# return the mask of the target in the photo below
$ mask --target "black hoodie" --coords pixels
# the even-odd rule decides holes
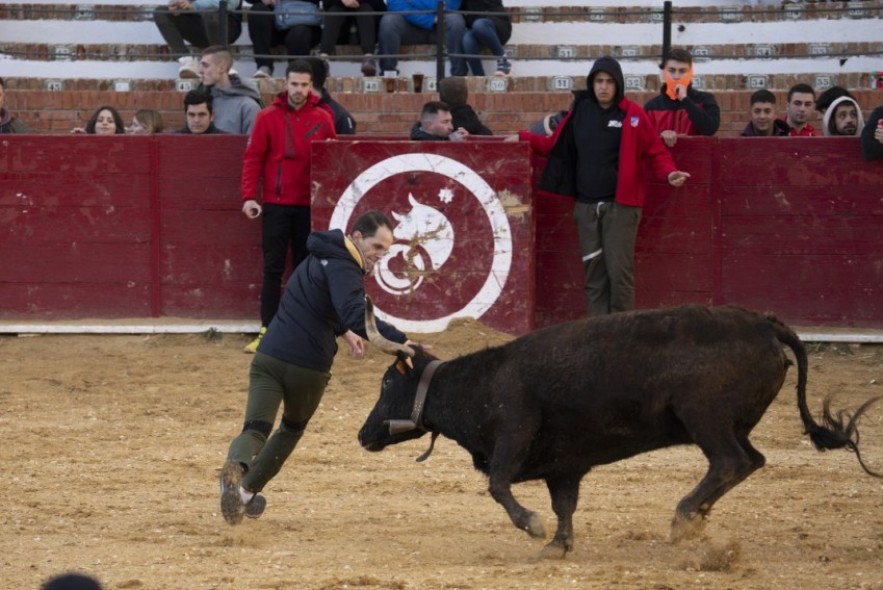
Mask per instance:
[[[568,135],[565,141],[572,142],[576,153],[575,184],[577,200],[581,202],[611,201],[615,199],[619,170],[619,159],[622,128],[625,113],[619,106],[624,96],[624,80],[620,64],[611,57],[605,56],[597,59],[587,77],[587,91],[576,95],[572,114],[568,128],[564,130]],[[601,72],[609,74],[616,82],[616,92],[611,106],[605,109],[599,105],[593,87],[594,78]]]
[[[287,283],[278,309],[259,345],[258,351],[294,365],[317,371],[329,372],[337,349],[337,337],[350,330],[366,339],[365,316],[364,263],[355,245],[339,230],[312,233],[307,240],[309,255],[296,269]],[[377,326],[382,335],[392,341],[403,343],[407,340],[405,334],[378,319]]]

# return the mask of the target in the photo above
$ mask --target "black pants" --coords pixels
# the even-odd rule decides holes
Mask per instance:
[[[282,281],[285,271],[286,259],[290,249],[293,271],[307,256],[306,240],[310,232],[310,208],[305,206],[291,206],[264,204],[262,216],[263,279],[261,297],[261,326],[268,326],[276,312],[281,298]]]
[[[239,15],[229,14],[227,18],[227,38],[225,42],[221,41],[219,35],[219,15],[217,11],[185,12],[172,13],[167,5],[159,5],[154,11],[154,21],[173,55],[188,55],[191,51],[185,46],[185,41],[190,43],[194,47],[201,50],[211,45],[226,45],[234,42],[240,36],[242,29],[241,19]]]
[[[298,25],[286,30],[278,30],[275,26],[275,20],[272,7],[267,6],[262,3],[256,3],[249,10],[247,20],[249,35],[252,41],[256,64],[258,68],[267,66],[272,72],[274,59],[269,55],[273,46],[285,45],[287,55],[292,56],[308,56],[312,48],[319,44],[322,35],[321,28],[317,26]]]
[[[368,2],[360,3],[359,8],[354,10],[344,6],[340,0],[324,0],[325,12],[351,12],[353,16],[345,15],[333,15],[327,14],[323,15],[323,28],[320,48],[321,52],[330,55],[334,53],[334,48],[340,41],[342,26],[351,19],[355,19],[361,49],[363,54],[373,54],[375,51],[378,17],[362,13],[376,11]]]

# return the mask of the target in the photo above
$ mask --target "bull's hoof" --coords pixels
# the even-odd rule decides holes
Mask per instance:
[[[670,538],[670,542],[673,544],[679,543],[680,541],[692,539],[699,537],[705,525],[706,519],[698,514],[695,514],[689,517],[677,513],[672,522]]]
[[[546,536],[545,528],[541,519],[537,513],[530,513],[529,519],[524,529],[532,538],[545,538]]]
[[[554,541],[544,546],[539,555],[539,559],[545,559],[549,560],[558,559],[562,559],[566,556],[568,549],[560,544],[556,544]]]

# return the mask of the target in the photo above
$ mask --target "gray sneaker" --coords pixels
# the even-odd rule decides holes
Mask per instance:
[[[260,518],[264,512],[267,504],[265,497],[256,493],[249,502],[245,504],[244,508],[246,517],[253,519]]]
[[[239,493],[239,489],[243,471],[241,465],[233,462],[226,462],[222,468],[220,475],[220,506],[222,515],[228,524],[235,525],[240,523],[246,510]]]

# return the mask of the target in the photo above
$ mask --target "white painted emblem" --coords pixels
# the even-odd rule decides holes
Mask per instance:
[[[329,228],[345,230],[358,203],[375,185],[396,174],[414,171],[430,172],[440,174],[461,184],[482,206],[491,227],[490,239],[493,244],[493,257],[487,278],[478,292],[463,308],[448,315],[430,320],[414,320],[398,317],[377,309],[378,316],[405,331],[418,332],[436,332],[445,329],[450,320],[459,317],[480,318],[496,302],[506,284],[512,263],[512,236],[506,212],[496,193],[478,173],[456,160],[437,154],[419,153],[393,156],[371,166],[354,179],[341,196],[331,216]],[[409,194],[410,212],[392,212],[393,219],[397,222],[393,233],[396,241],[389,255],[376,267],[378,284],[387,292],[399,296],[419,289],[425,271],[443,272],[454,246],[455,234],[452,224],[439,210]],[[417,271],[414,278],[404,277],[390,271],[390,260],[403,253]],[[443,189],[437,197],[446,204],[453,197],[448,189]]]
[[[393,218],[397,223],[392,234],[396,241],[392,246],[388,255],[381,260],[375,273],[375,278],[380,288],[393,295],[400,295],[417,290],[424,280],[427,269],[434,272],[441,268],[451,255],[454,245],[454,232],[451,224],[445,216],[435,208],[419,203],[410,192],[408,197],[411,210],[406,213],[391,212]],[[400,255],[417,271],[401,276],[391,271],[388,265]]]

